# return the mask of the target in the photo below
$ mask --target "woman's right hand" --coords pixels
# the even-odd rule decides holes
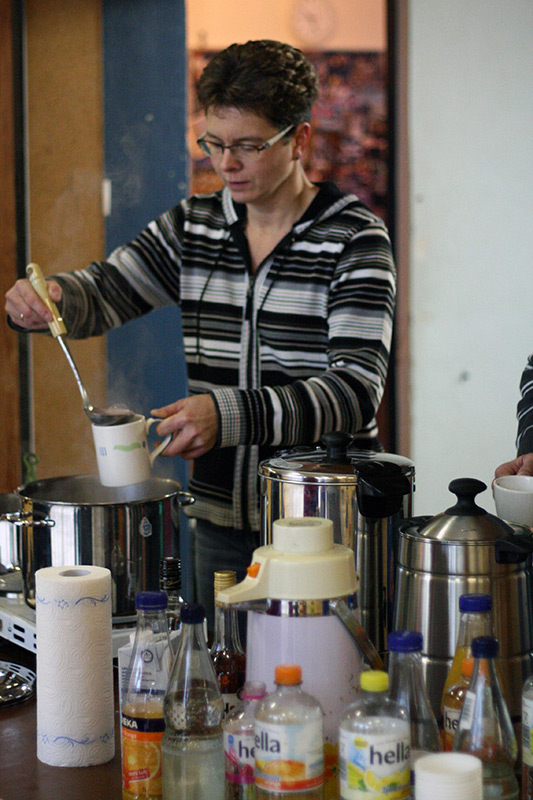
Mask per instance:
[[[13,322],[19,327],[29,330],[44,330],[48,328],[48,324],[53,318],[52,314],[36,292],[28,279],[19,279],[6,294],[5,310]],[[49,280],[47,284],[50,299],[55,303],[60,302],[62,295],[61,287],[55,280]]]

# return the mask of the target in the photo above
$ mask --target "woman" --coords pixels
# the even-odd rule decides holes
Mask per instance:
[[[341,429],[354,434],[359,447],[378,448],[375,414],[383,393],[390,347],[395,296],[395,274],[389,238],[383,223],[352,194],[343,194],[332,184],[314,185],[305,174],[301,160],[311,136],[311,111],[318,94],[316,72],[299,50],[279,42],[266,40],[235,44],[213,57],[202,73],[196,91],[206,115],[206,130],[199,140],[225,187],[219,192],[189,198],[148,225],[134,241],[114,251],[105,262],[95,262],[80,272],[57,275],[49,284],[51,297],[59,304],[70,335],[78,338],[99,334],[163,305],[180,304],[190,395],[151,413],[163,418],[157,428],[159,435],[174,434],[165,454],[195,460],[189,488],[197,498],[189,513],[197,519],[195,538],[197,595],[212,621],[213,570],[236,569],[240,580],[259,540],[258,462],[282,447],[317,443],[324,432]],[[18,281],[6,296],[6,309],[17,330],[44,330],[50,315],[27,281]]]

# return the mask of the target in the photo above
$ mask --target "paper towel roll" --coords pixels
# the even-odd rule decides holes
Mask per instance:
[[[37,701],[37,755],[40,761],[55,766],[87,766],[105,763],[113,758],[115,752],[112,647],[111,573],[108,569],[95,566],[46,567],[36,571]]]

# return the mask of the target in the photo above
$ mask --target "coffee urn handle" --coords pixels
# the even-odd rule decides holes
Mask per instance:
[[[341,598],[337,598],[329,601],[329,607],[343,623],[353,637],[363,656],[371,668],[375,670],[385,670],[384,664],[380,656],[366,632],[346,602]]]

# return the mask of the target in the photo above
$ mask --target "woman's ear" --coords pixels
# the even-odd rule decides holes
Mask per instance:
[[[311,132],[311,125],[307,122],[303,122],[298,125],[293,134],[292,141],[293,139],[293,160],[297,160],[303,157],[306,148],[310,138]]]

